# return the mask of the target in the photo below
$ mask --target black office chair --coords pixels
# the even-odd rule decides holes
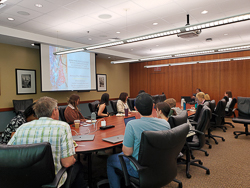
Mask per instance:
[[[131,111],[132,111],[136,110],[134,109],[135,103],[134,105],[135,98],[128,98],[127,101],[129,107]]]
[[[160,102],[164,102],[166,99],[166,95],[163,93],[164,94],[160,95],[159,94]]]
[[[250,124],[250,98],[246,97],[238,97],[238,109],[237,107],[238,113],[238,117],[232,119],[233,122],[236,123],[244,124],[245,129],[244,133],[243,131],[234,131],[233,133],[235,136],[235,138],[238,138],[239,135],[245,134],[246,136],[249,135],[250,135],[250,132],[248,130],[248,124]]]
[[[97,106],[100,102],[97,100],[96,101],[89,103],[88,102],[88,106],[89,108],[91,113],[94,112],[96,112]]]
[[[111,100],[110,103],[113,110],[113,113],[115,114],[119,113],[117,111],[117,100]]]
[[[153,98],[153,102],[156,104],[160,102],[160,98],[159,95],[153,95],[152,98]]]
[[[174,116],[170,116],[168,120],[169,124],[170,124],[171,128],[173,128],[182,124],[187,123],[187,120],[188,114],[186,110],[184,110],[178,115]]]
[[[63,167],[55,176],[55,170],[51,148],[50,143],[43,143],[24,145],[0,145],[0,184],[2,188],[39,188],[44,187],[56,188],[58,185],[62,175],[67,169]]]
[[[209,138],[208,139],[212,138],[215,142],[215,144],[218,144],[218,141],[214,138],[216,137],[221,138],[223,142],[224,141],[226,140],[221,136],[213,135],[211,134],[212,130],[212,128],[216,128],[217,127],[222,128],[225,133],[224,125],[222,125],[223,120],[225,112],[226,101],[223,99],[219,101],[216,107],[216,108],[212,114],[212,118],[210,120],[210,126],[208,128],[208,134],[205,136]]]
[[[173,181],[177,174],[177,157],[179,153],[183,147],[189,130],[189,125],[186,123],[169,130],[159,131],[145,131],[142,133],[139,154],[137,162],[132,156],[118,155],[122,166],[122,171],[116,168],[116,173],[124,176],[126,186],[132,185],[133,187],[148,188],[159,188]],[[139,174],[139,178],[136,178],[129,176],[123,156],[127,158],[135,165]],[[182,183],[177,180],[175,181],[179,183],[179,187],[182,187]]]
[[[17,116],[19,113],[23,113],[27,107],[31,105],[33,103],[33,99],[27,99],[23,100],[13,100],[13,103],[14,111],[16,114]]]
[[[61,106],[63,107],[58,107],[60,120],[66,122],[67,122],[64,115],[65,110],[67,107],[68,106],[65,107]]]
[[[178,164],[185,164],[186,166],[186,174],[187,178],[191,178],[191,176],[189,172],[190,168],[190,164],[191,165],[197,166],[206,170],[206,174],[210,174],[210,170],[204,166],[201,164],[203,164],[201,160],[198,159],[190,160],[190,156],[192,157],[192,149],[204,151],[206,155],[208,155],[205,151],[201,149],[204,146],[205,142],[205,135],[204,131],[206,130],[208,125],[209,125],[209,121],[211,117],[211,111],[207,106],[203,105],[201,106],[203,106],[200,112],[200,114],[199,118],[197,122],[197,129],[195,130],[191,130],[194,131],[196,133],[197,137],[197,139],[191,142],[187,142],[184,147],[186,152],[186,159],[181,158],[177,159],[179,160]]]
[[[225,117],[231,117],[233,114],[235,118],[236,116],[234,110],[235,112],[235,107],[234,109],[236,102],[237,104],[237,99],[235,98],[233,98],[230,105],[227,112],[226,110],[225,113]],[[225,122],[225,118],[223,121],[223,124],[228,124],[234,128],[235,128],[233,124],[230,122]]]

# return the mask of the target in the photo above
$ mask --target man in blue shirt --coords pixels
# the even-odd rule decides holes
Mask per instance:
[[[152,97],[146,93],[142,93],[137,96],[135,106],[136,110],[140,113],[141,119],[130,120],[126,126],[122,150],[124,154],[128,156],[132,156],[138,160],[139,148],[140,148],[141,134],[144,131],[153,131],[166,130],[170,129],[169,123],[165,120],[152,117],[153,101]],[[120,188],[120,178],[115,172],[115,168],[122,169],[118,156],[120,154],[114,154],[108,158],[107,165],[107,171],[110,187],[111,188]],[[132,163],[125,157],[125,160],[129,175],[133,176],[138,178],[138,173]]]

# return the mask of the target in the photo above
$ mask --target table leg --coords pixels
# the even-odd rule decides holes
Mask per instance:
[[[88,180],[89,188],[92,188],[93,187],[92,183],[93,185],[92,178],[92,158],[91,157],[92,153],[87,153],[86,156],[87,154],[88,166]]]

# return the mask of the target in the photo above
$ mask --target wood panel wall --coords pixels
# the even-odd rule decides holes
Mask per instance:
[[[174,98],[179,102],[182,96],[191,96],[195,92],[196,88],[200,88],[204,92],[209,94],[211,98],[218,102],[224,95],[225,91],[230,90],[232,91],[233,97],[241,96],[250,97],[250,89],[249,85],[250,81],[250,60],[242,60],[238,61],[222,62],[198,64],[164,67],[159,70],[154,70],[154,68],[144,68],[145,65],[163,64],[205,60],[229,58],[248,56],[250,56],[250,51],[241,51],[243,52],[238,52],[219,54],[175,59],[167,60],[133,63],[130,64],[130,97],[136,97],[139,90],[143,89],[147,92],[152,95],[160,94],[164,92],[167,98]]]

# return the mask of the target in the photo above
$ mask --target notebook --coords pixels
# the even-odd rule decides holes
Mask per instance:
[[[114,144],[115,143],[117,143],[123,141],[124,137],[124,135],[119,135],[115,136],[101,139],[104,141],[110,142]]]
[[[90,141],[94,140],[95,135],[79,135],[77,136],[72,136],[73,140],[76,141]]]
[[[132,120],[136,119],[135,116],[131,116],[133,117],[124,118],[124,119],[125,127],[129,121]]]

